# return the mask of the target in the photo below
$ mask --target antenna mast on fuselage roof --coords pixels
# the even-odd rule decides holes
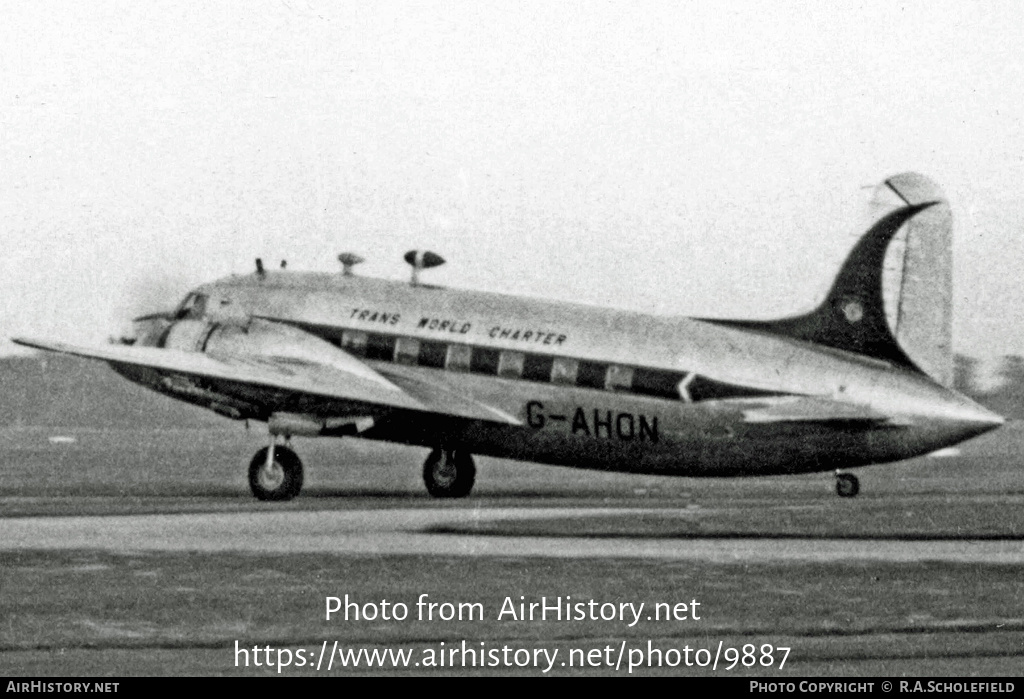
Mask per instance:
[[[354,266],[363,262],[364,258],[354,253],[348,252],[343,252],[336,257],[343,267],[343,276],[352,276],[352,270]]]
[[[413,286],[419,286],[418,272],[423,269],[428,269],[442,265],[446,262],[442,257],[430,251],[425,251],[411,250],[404,255],[404,259],[412,268],[412,272],[410,284]]]

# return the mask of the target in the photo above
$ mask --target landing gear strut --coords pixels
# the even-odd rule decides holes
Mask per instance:
[[[476,470],[472,455],[462,450],[450,450],[434,449],[426,460],[423,469],[423,476],[426,487],[431,496],[439,498],[458,498],[467,496],[470,492],[474,483]]]
[[[303,483],[303,470],[301,461],[294,451],[285,446],[277,445],[272,441],[270,445],[257,452],[249,466],[249,482],[252,493],[257,499],[265,501],[283,501],[292,499],[299,494]]]
[[[855,475],[847,473],[836,473],[836,491],[839,496],[845,498],[854,498],[859,492],[859,480]]]

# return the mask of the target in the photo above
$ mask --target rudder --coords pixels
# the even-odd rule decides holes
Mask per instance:
[[[952,217],[949,205],[942,191],[934,182],[917,173],[905,173],[888,179],[879,186],[893,192],[908,205],[936,202],[908,221],[899,235],[904,243],[901,253],[893,256],[894,266],[901,271],[897,279],[893,279],[888,294],[888,321],[898,343],[920,369],[944,386],[951,387],[953,382],[952,321]]]

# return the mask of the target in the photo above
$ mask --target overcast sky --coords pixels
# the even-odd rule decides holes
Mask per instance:
[[[228,3],[90,2],[2,2],[0,51],[0,354],[13,350],[6,338],[21,334],[96,341],[119,331],[124,318],[172,306],[192,285],[252,268],[252,258],[288,259],[290,268],[335,270],[337,252],[350,249],[366,257],[361,274],[406,278],[402,253],[411,248],[433,249],[449,261],[429,278],[438,283],[675,314],[764,318],[806,309],[822,294],[849,248],[869,192],[866,188],[895,173],[914,169],[933,177],[947,191],[956,220],[954,346],[980,356],[1024,351],[1024,6],[1017,2],[701,3],[669,2],[320,2],[297,0]]]

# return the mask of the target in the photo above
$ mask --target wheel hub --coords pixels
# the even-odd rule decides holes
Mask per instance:
[[[258,470],[258,479],[260,486],[269,491],[277,490],[283,483],[285,479],[284,469],[276,460],[270,465],[266,465]]]
[[[434,465],[433,472],[433,476],[436,483],[442,487],[449,487],[454,483],[457,477],[457,470],[454,463],[454,459],[443,457]]]

